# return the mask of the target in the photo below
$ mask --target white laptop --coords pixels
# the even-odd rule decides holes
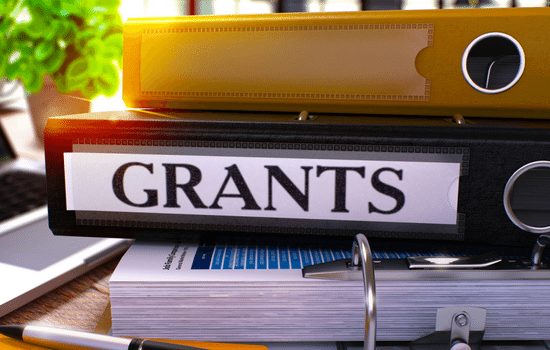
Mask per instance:
[[[4,131],[0,129],[0,317],[14,310],[123,252],[129,245],[129,240],[54,236],[49,229],[46,204],[46,184],[44,164],[24,159],[18,158],[9,144]]]

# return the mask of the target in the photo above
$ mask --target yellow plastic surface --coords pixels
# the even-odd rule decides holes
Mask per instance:
[[[124,63],[123,94],[127,107],[149,107],[199,109],[295,111],[351,113],[426,115],[450,115],[543,118],[550,116],[550,8],[513,8],[509,9],[470,9],[403,11],[382,11],[339,13],[308,13],[220,16],[194,16],[130,20],[124,27]],[[519,42],[525,53],[525,69],[519,81],[506,91],[494,94],[480,92],[468,84],[462,72],[462,56],[466,48],[475,38],[490,32],[509,34]]]
[[[160,340],[168,343],[184,345],[211,350],[267,350],[268,348],[262,345],[236,344],[224,343],[216,343],[195,341],[175,340]],[[0,335],[0,349],[5,350],[44,350],[50,348],[47,348],[26,343]]]

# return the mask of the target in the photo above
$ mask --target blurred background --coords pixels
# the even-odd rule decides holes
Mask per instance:
[[[186,0],[126,0],[122,2],[121,12],[123,17],[163,16],[197,14],[203,15],[210,14],[247,14],[281,12],[316,12],[349,11],[390,9],[431,9],[475,6],[486,7],[509,7],[513,6],[524,7],[535,7],[546,6],[546,0],[481,0],[477,1],[459,0],[444,0],[440,1],[420,0],[298,0]]]

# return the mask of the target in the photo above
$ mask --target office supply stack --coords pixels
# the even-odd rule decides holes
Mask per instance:
[[[325,246],[295,248],[291,245],[245,244],[139,243],[132,247],[117,268],[110,282],[114,333],[127,335],[136,332],[146,337],[178,338],[182,336],[217,341],[334,342],[362,340],[364,332],[364,294],[362,281],[303,278],[302,267],[351,257],[350,250]],[[434,332],[437,310],[457,306],[474,306],[488,309],[485,339],[496,340],[530,340],[544,338],[550,318],[547,309],[550,305],[543,297],[550,286],[548,271],[530,272],[502,263],[499,268],[434,271],[419,269],[409,270],[406,261],[407,256],[429,254],[434,257],[441,252],[441,247],[401,247],[374,251],[376,274],[378,341],[395,341],[410,342]],[[465,251],[448,251],[449,256],[460,257]]]
[[[358,272],[339,260],[351,258],[349,246],[358,232],[371,239],[378,295],[378,341],[411,341],[454,332],[439,326],[458,314],[469,318],[472,345],[484,340],[541,340],[550,334],[550,306],[540,297],[550,290],[549,271],[543,254],[550,228],[550,103],[545,95],[550,85],[543,35],[550,9],[538,8],[235,16],[213,16],[129,21],[124,30],[124,98],[132,110],[50,118],[45,137],[48,178],[50,225],[55,234],[126,237],[144,240],[132,247],[111,278],[111,294],[114,335],[242,341],[356,341],[364,338],[363,282],[344,277]],[[325,267],[344,269],[337,277]]]

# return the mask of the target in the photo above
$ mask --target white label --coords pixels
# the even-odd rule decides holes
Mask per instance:
[[[458,182],[461,162],[440,162],[377,160],[250,157],[196,155],[97,153],[64,153],[67,210],[84,211],[202,215],[224,217],[283,218],[294,219],[362,221],[457,225]]]

